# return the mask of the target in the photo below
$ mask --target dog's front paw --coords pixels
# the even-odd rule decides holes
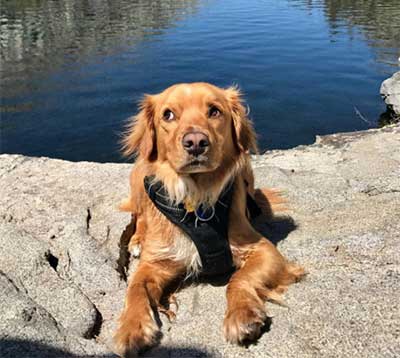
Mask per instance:
[[[261,332],[267,318],[264,308],[255,306],[246,305],[239,307],[233,307],[227,310],[224,321],[224,334],[227,341],[231,343],[242,344],[248,341],[255,341],[261,334]]]
[[[160,331],[158,326],[150,313],[145,315],[137,315],[132,313],[130,314],[124,313],[121,318],[119,328],[114,336],[115,348],[116,352],[123,358],[128,358],[137,357],[139,352],[144,349],[156,345],[160,337]]]

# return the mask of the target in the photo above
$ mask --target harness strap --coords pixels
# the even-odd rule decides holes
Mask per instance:
[[[149,197],[160,212],[187,234],[194,243],[199,253],[202,264],[202,274],[207,275],[220,275],[229,273],[234,270],[232,255],[228,239],[229,210],[231,205],[233,193],[233,180],[225,187],[217,201],[213,207],[204,207],[201,205],[192,212],[187,211],[182,203],[171,203],[167,192],[163,185],[160,181],[154,181],[154,176],[144,177],[144,187]]]

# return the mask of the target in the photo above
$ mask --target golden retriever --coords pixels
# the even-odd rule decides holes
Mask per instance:
[[[128,155],[137,154],[137,159],[130,177],[131,192],[129,198],[121,205],[122,209],[133,213],[136,218],[136,231],[131,240],[130,248],[136,250],[139,244],[141,250],[139,263],[136,271],[129,280],[124,309],[114,338],[117,352],[124,357],[134,356],[142,349],[155,344],[160,333],[153,310],[161,307],[161,300],[167,289],[173,282],[188,276],[202,274],[204,263],[196,245],[187,232],[167,218],[151,198],[151,186],[155,184],[172,208],[177,208],[201,221],[200,226],[211,217],[219,218],[212,211],[218,205],[223,209],[222,197],[229,187],[230,193],[226,234],[221,231],[226,241],[235,271],[230,278],[227,287],[227,306],[224,322],[224,334],[227,341],[240,344],[249,339],[257,339],[266,318],[264,303],[268,299],[277,300],[289,284],[298,281],[304,273],[302,268],[287,261],[272,243],[255,230],[248,219],[247,198],[255,195],[253,174],[250,164],[250,151],[257,151],[254,129],[246,114],[239,90],[233,87],[222,89],[207,83],[176,84],[157,95],[146,95],[140,105],[140,111],[132,121],[123,140],[124,153]],[[272,202],[280,200],[271,192],[266,192]],[[212,245],[211,238],[204,246]],[[198,224],[197,220],[193,230],[197,230]]]

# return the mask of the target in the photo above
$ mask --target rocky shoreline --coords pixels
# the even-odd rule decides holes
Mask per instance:
[[[379,121],[379,125],[382,126],[389,124],[398,123],[400,120],[400,71],[398,71],[389,78],[382,82],[380,92],[382,98],[386,104],[387,108],[385,113],[381,114]]]
[[[146,353],[148,357],[391,357],[400,356],[400,310],[398,305],[400,270],[400,125],[394,125],[379,129],[319,137],[315,144],[283,151],[275,150],[254,158],[253,162],[258,186],[276,187],[284,190],[290,203],[290,211],[261,227],[289,258],[303,264],[310,273],[305,281],[291,287],[286,297],[288,308],[267,304],[272,317],[272,325],[256,344],[246,347],[236,347],[223,342],[222,322],[225,305],[224,286],[204,284],[191,286],[178,293],[179,308],[176,321],[171,324],[163,319],[163,338],[160,346]],[[128,191],[129,164],[74,163],[60,160],[0,154],[0,233],[0,355],[5,358],[115,357],[111,349],[111,337],[123,304],[126,283],[121,274],[120,250],[121,236],[130,219],[129,215],[116,210],[118,204]]]

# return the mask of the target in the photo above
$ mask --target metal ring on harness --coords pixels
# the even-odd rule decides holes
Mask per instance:
[[[196,218],[203,222],[207,222],[211,220],[215,215],[215,210],[214,206],[212,206],[208,207],[212,209],[211,212],[210,216],[205,218],[203,215],[205,214],[207,210],[203,212],[201,213],[203,214],[198,213],[199,209],[197,209],[195,210],[195,214]]]

